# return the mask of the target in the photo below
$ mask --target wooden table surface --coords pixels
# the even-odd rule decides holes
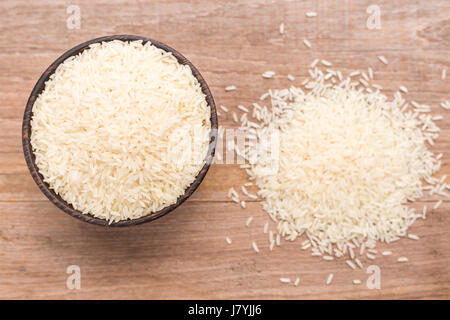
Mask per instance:
[[[210,86],[217,105],[224,104],[235,110],[237,104],[249,105],[269,88],[282,88],[292,84],[285,78],[288,73],[295,75],[298,85],[307,75],[307,68],[314,58],[319,57],[333,62],[335,67],[346,72],[354,68],[374,68],[376,82],[387,88],[406,86],[409,90],[408,98],[432,105],[434,113],[446,116],[441,123],[441,136],[432,151],[444,152],[442,174],[450,172],[450,112],[438,107],[439,102],[449,99],[449,78],[441,80],[442,68],[450,69],[450,2],[446,0],[383,0],[376,1],[381,13],[381,29],[369,29],[366,23],[371,0],[271,1],[244,0],[220,1],[200,0],[138,1],[102,0],[41,1],[1,0],[0,9],[0,298],[76,299],[87,298],[147,299],[232,298],[266,299],[411,298],[450,298],[450,202],[446,202],[425,220],[418,221],[412,226],[413,233],[420,235],[420,241],[402,240],[389,246],[393,256],[363,261],[365,268],[370,264],[379,265],[381,272],[381,289],[367,289],[367,270],[352,271],[341,261],[325,262],[300,249],[299,243],[282,242],[282,246],[269,253],[267,237],[262,231],[268,217],[257,202],[250,202],[244,211],[225,196],[231,186],[240,186],[245,180],[245,174],[235,165],[214,164],[205,180],[193,197],[174,212],[154,222],[134,227],[109,229],[82,223],[63,213],[48,201],[33,182],[23,159],[21,140],[21,119],[29,93],[42,72],[63,52],[77,44],[96,37],[115,34],[137,34],[157,39],[179,50],[196,65]],[[81,290],[69,290],[66,286],[68,265],[79,265],[81,272]],[[81,11],[80,29],[67,28],[68,5],[78,5]],[[279,277],[302,278],[299,287],[280,283]],[[221,115],[218,122],[227,129],[235,127],[230,116]],[[275,79],[265,80],[260,75],[267,70],[275,70]],[[325,283],[329,272],[335,273],[333,283],[327,287]],[[387,66],[377,61],[377,55],[383,55],[390,61]],[[251,241],[257,241],[261,251],[258,255],[251,248]],[[239,89],[226,94],[224,88],[234,83]],[[395,261],[400,256],[407,256],[410,261],[401,265]],[[309,39],[313,45],[310,50],[303,45],[303,38]],[[306,18],[306,11],[317,11],[318,17]],[[251,214],[255,217],[249,228],[244,224]],[[285,23],[285,34],[279,34],[279,23]],[[361,279],[362,285],[352,285],[352,279]],[[426,197],[417,207],[436,198]],[[228,236],[234,241],[229,246],[224,239]]]

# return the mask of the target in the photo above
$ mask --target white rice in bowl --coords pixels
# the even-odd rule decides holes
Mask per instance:
[[[158,211],[176,202],[194,180],[203,166],[208,150],[211,127],[209,106],[199,84],[189,66],[180,64],[172,54],[142,41],[127,42],[116,40],[92,45],[81,53],[64,61],[49,78],[44,89],[34,103],[31,124],[31,140],[36,164],[46,183],[68,203],[81,212],[114,222],[141,217]]]

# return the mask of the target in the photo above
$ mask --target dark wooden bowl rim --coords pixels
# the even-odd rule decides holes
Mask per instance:
[[[73,217],[92,224],[104,226],[115,226],[120,227],[140,224],[146,222],[152,221],[172,211],[180,205],[194,193],[204,178],[212,162],[214,156],[217,137],[218,122],[216,109],[213,97],[206,82],[199,72],[192,63],[176,50],[162,43],[146,37],[131,35],[114,35],[93,39],[78,45],[66,52],[53,62],[41,76],[32,90],[25,109],[22,128],[22,138],[23,150],[26,162],[30,172],[34,180],[40,189],[49,200],[59,208]],[[207,102],[211,109],[211,124],[210,143],[208,152],[204,165],[196,177],[194,182],[188,187],[183,195],[178,198],[176,203],[164,208],[159,211],[137,219],[123,220],[109,224],[107,220],[97,218],[91,215],[86,215],[75,209],[52,190],[47,183],[43,182],[43,177],[38,171],[30,140],[31,132],[31,128],[30,121],[32,117],[32,108],[37,97],[45,87],[45,83],[54,72],[59,65],[71,56],[76,55],[86,49],[90,44],[113,40],[132,41],[137,40],[141,40],[145,43],[149,41],[155,46],[173,54],[181,64],[188,65],[199,82],[202,90],[206,97]]]

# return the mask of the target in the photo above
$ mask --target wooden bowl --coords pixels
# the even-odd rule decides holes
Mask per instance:
[[[47,183],[43,181],[43,176],[39,173],[30,141],[31,131],[32,108],[37,97],[45,87],[45,83],[54,72],[58,66],[71,56],[76,55],[86,49],[92,44],[106,41],[119,40],[126,41],[141,40],[145,43],[149,41],[155,46],[173,54],[177,59],[179,63],[190,67],[195,78],[199,81],[202,91],[206,95],[206,100],[211,109],[211,128],[209,149],[205,161],[204,165],[196,177],[194,182],[186,189],[184,194],[178,198],[176,203],[166,207],[159,211],[136,219],[127,220],[111,223],[110,226],[115,226],[120,227],[140,224],[146,222],[152,221],[172,211],[180,205],[194,193],[204,178],[213,160],[217,138],[218,121],[216,108],[212,95],[206,82],[192,63],[176,50],[160,42],[144,37],[132,35],[114,35],[93,39],[78,45],[66,52],[53,62],[41,76],[32,90],[25,109],[22,128],[22,141],[24,154],[27,165],[34,180],[40,189],[49,200],[59,208],[73,217],[92,224],[104,226],[109,226],[108,221],[88,214],[84,214],[79,211],[74,209],[73,206],[65,201],[51,189]]]

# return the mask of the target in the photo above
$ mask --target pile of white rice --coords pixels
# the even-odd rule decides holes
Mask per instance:
[[[305,89],[293,87],[281,90],[271,90],[261,97],[262,101],[270,99],[270,109],[255,102],[251,120],[246,116],[241,117],[241,130],[248,136],[244,146],[237,146],[235,150],[249,162],[242,166],[258,188],[257,195],[262,198],[263,207],[277,224],[279,234],[292,241],[303,235],[302,249],[312,248],[312,255],[322,256],[327,260],[348,255],[355,260],[355,248],[364,255],[364,248],[372,249],[367,254],[368,259],[373,259],[377,241],[392,242],[408,235],[408,228],[418,217],[425,218],[427,209],[416,211],[407,204],[421,198],[425,191],[447,197],[448,184],[445,176],[440,179],[432,177],[440,168],[442,154],[436,156],[426,147],[433,144],[440,131],[435,121],[443,118],[429,115],[430,107],[413,102],[410,106],[398,91],[391,101],[380,91],[381,87],[369,84],[371,79],[363,72],[353,72],[352,76],[363,74],[359,81],[350,76],[344,79],[341,72],[330,68],[323,70],[316,67],[317,60],[310,71],[310,78],[302,82]],[[271,249],[276,241],[270,233]],[[416,235],[410,235],[410,239],[417,239]],[[356,258],[357,265],[361,266],[360,261]],[[349,266],[354,267],[354,263],[350,261]]]
[[[86,50],[62,63],[46,83],[45,88],[36,100],[33,109],[31,142],[39,171],[52,189],[77,210],[113,222],[145,216],[175,203],[193,181],[204,164],[208,149],[211,126],[210,119],[210,109],[198,82],[188,65],[181,65],[173,55],[148,43],[112,41],[92,45]]]

